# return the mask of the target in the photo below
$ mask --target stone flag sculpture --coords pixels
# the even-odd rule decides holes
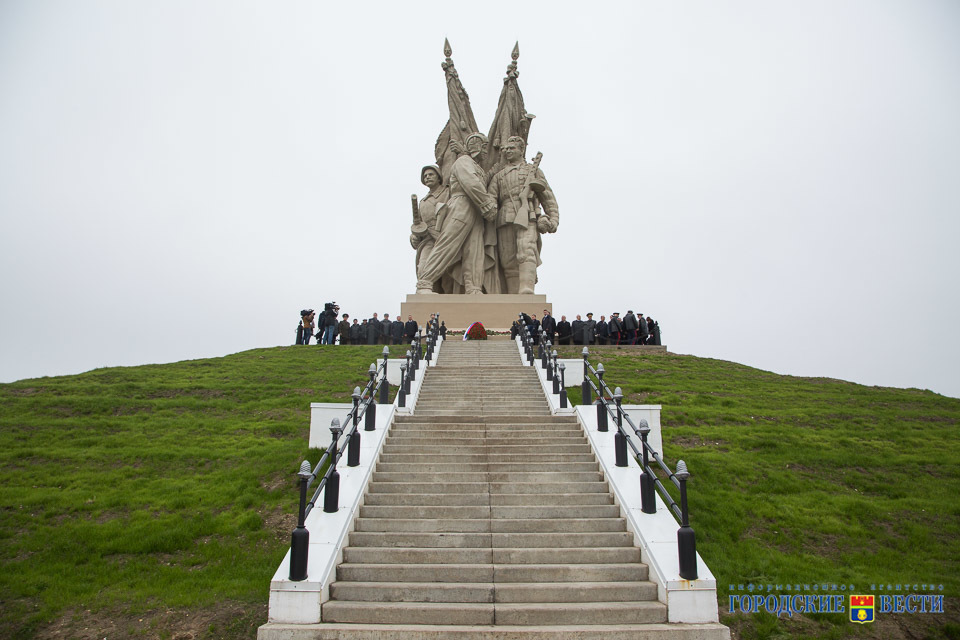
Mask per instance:
[[[446,77],[449,118],[435,144],[435,164],[421,168],[421,181],[430,191],[422,200],[412,195],[413,213],[411,244],[417,251],[417,293],[468,294],[533,293],[540,258],[541,234],[555,232],[560,221],[556,199],[539,167],[540,153],[533,164],[525,161],[526,144],[533,115],[526,112],[517,79],[518,44],[514,46],[495,115],[487,136],[479,132],[469,99],[454,65],[449,41],[445,41],[443,69]]]

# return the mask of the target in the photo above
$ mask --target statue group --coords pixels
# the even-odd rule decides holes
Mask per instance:
[[[541,234],[554,232],[558,229],[559,215],[556,199],[539,165],[542,156],[538,153],[532,162],[525,161],[528,135],[533,116],[525,111],[517,80],[518,45],[514,47],[494,120],[487,136],[479,132],[468,98],[453,64],[449,42],[445,42],[443,68],[446,78],[450,117],[435,145],[436,163],[422,167],[420,177],[429,192],[422,200],[412,195],[413,217],[411,244],[416,249],[417,293],[462,294],[532,294],[537,280],[537,268],[540,264]]]

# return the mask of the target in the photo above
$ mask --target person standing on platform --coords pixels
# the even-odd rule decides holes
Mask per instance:
[[[551,315],[547,309],[543,309],[543,318],[541,322],[541,329],[545,334],[548,341],[555,345],[556,343],[556,330],[557,326],[555,318]]]
[[[644,317],[643,313],[639,313],[638,316],[639,329],[639,333],[638,344],[647,344],[649,336],[648,322]]]
[[[594,343],[595,335],[596,321],[593,320],[593,313],[587,313],[587,320],[582,323],[582,345],[590,345]]]
[[[375,345],[379,341],[380,331],[380,322],[377,316],[377,313],[373,313],[372,318],[367,321],[367,330],[366,343],[370,345]]]
[[[530,320],[527,325],[527,329],[531,338],[536,345],[539,341],[539,335],[541,326],[535,314],[530,315]]]
[[[408,320],[404,327],[404,335],[405,339],[409,344],[417,334],[419,327],[416,321],[412,317],[412,315],[408,315]]]
[[[609,328],[608,324],[605,320],[605,316],[601,315],[600,319],[597,324],[596,329],[597,341],[598,345],[604,345],[608,344]]]
[[[356,318],[354,319],[352,324],[350,328],[350,345],[357,345],[361,344],[361,326]]]
[[[339,345],[345,345],[350,344],[350,331],[349,314],[343,314],[342,318],[337,327],[340,340]]]
[[[622,323],[619,318],[619,312],[615,312],[611,314],[611,318],[608,323],[609,339],[609,343],[615,345],[619,346],[623,329]]]
[[[392,323],[389,318],[389,314],[385,313],[381,322],[380,329],[379,344],[384,345],[389,345],[391,342]]]
[[[631,345],[635,344],[637,336],[637,332],[639,325],[637,319],[632,310],[629,310],[623,320],[623,340],[626,344]]]
[[[391,337],[394,345],[399,345],[403,343],[404,331],[404,324],[399,313],[391,324]]]
[[[558,343],[561,345],[570,345],[571,341],[572,329],[570,323],[566,321],[566,316],[562,314],[560,322],[556,326]]]
[[[582,328],[584,323],[582,320],[580,315],[578,314],[572,324],[572,333],[573,341],[574,345],[579,345],[583,344],[582,339],[583,335]]]

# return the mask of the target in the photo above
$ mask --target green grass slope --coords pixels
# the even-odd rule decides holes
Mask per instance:
[[[144,632],[146,637],[163,636],[170,620],[152,620],[161,628],[150,630],[151,612],[173,610],[172,620],[195,608],[220,607],[223,600],[244,605],[238,615],[218,616],[207,625],[212,637],[243,635],[254,638],[253,629],[263,622],[268,585],[288,543],[296,505],[295,474],[307,450],[310,402],[349,402],[352,389],[366,382],[366,370],[380,353],[381,347],[313,348],[257,349],[225,357],[161,365],[100,369],[79,375],[28,380],[0,386],[0,638],[28,638],[53,622],[79,628],[125,618],[114,637]]]
[[[680,458],[686,461],[693,476],[688,486],[691,523],[697,534],[698,550],[717,577],[721,606],[744,585],[854,585],[857,593],[881,593],[879,585],[942,585],[954,614],[920,625],[920,634],[902,637],[960,637],[955,607],[960,577],[960,401],[922,390],[870,387],[833,379],[784,376],[725,361],[670,354],[638,354],[623,350],[602,349],[591,355],[591,364],[604,363],[607,384],[621,387],[626,404],[661,404],[665,458],[672,469]],[[756,615],[746,624],[745,637],[777,637],[784,627]],[[810,632],[809,637],[842,637],[862,631],[839,615],[823,617],[838,628]],[[581,403],[578,387],[569,389],[572,402]],[[579,351],[565,348],[562,357],[579,357]],[[743,619],[726,619],[736,627]]]
[[[80,375],[26,380],[0,387],[0,638],[137,637],[252,638],[265,617],[269,580],[287,547],[296,504],[295,471],[307,452],[310,401],[347,401],[380,347],[256,349],[222,358],[137,367],[100,369]],[[727,362],[685,356],[602,353],[608,381],[623,388],[629,402],[662,403],[666,459],[685,459],[694,475],[690,485],[691,516],[701,553],[717,576],[723,605],[730,584],[853,584],[866,590],[872,583],[937,583],[955,601],[960,563],[960,401],[923,391],[864,387],[840,381],[782,376]],[[838,638],[868,630],[827,616],[805,627],[761,616],[727,618],[744,638],[807,637]],[[940,619],[914,637],[954,637],[957,629]]]

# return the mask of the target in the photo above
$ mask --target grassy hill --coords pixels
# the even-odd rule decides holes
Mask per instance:
[[[294,475],[306,453],[310,401],[346,401],[379,352],[378,347],[257,349],[221,358],[140,367],[100,369],[80,375],[26,380],[0,387],[0,638],[69,637],[252,638],[265,617],[268,582],[288,546],[296,499]],[[723,606],[731,584],[852,584],[868,594],[871,584],[942,584],[951,612],[940,616],[892,616],[864,629],[831,615],[782,619],[738,614],[725,618],[743,638],[960,637],[956,604],[960,578],[960,401],[925,391],[866,387],[836,380],[782,376],[723,361],[667,354],[642,356],[614,351],[601,354],[609,382],[622,387],[629,402],[662,403],[666,459],[685,459],[694,475],[690,485],[691,516],[700,551],[717,577]]]

